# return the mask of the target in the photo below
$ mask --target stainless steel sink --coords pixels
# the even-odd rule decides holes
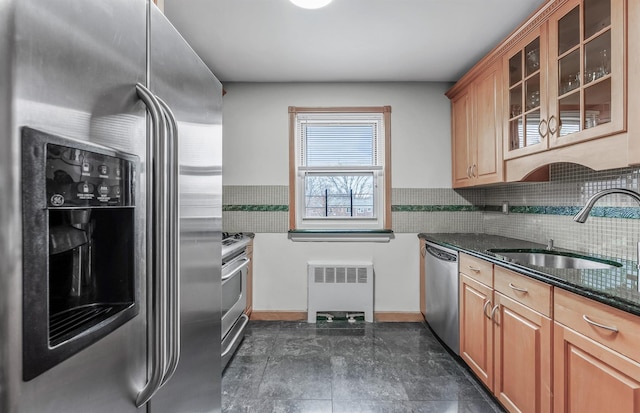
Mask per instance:
[[[623,266],[619,262],[612,261],[571,253],[567,253],[556,251],[541,250],[521,249],[489,249],[488,251],[500,257],[504,257],[509,261],[517,264],[530,265],[548,268],[563,269],[613,269]]]

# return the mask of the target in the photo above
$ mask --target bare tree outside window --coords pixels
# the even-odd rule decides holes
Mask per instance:
[[[373,174],[338,175],[308,175],[305,180],[305,216],[310,217],[374,217],[374,191]]]

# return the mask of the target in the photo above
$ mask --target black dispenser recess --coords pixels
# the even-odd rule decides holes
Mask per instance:
[[[24,127],[22,131],[23,221],[23,380],[28,381],[108,334],[136,315],[139,310],[138,278],[135,273],[134,229],[135,225],[135,176],[138,157],[86,142],[67,139]]]

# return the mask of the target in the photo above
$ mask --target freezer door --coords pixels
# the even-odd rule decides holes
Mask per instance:
[[[159,10],[152,4],[150,12],[150,75],[149,86],[152,92],[169,106],[177,121],[179,161],[179,222],[180,228],[179,253],[181,338],[181,352],[177,371],[149,402],[151,413],[168,412],[219,412],[221,408],[220,334],[221,304],[221,259],[222,179],[221,175],[222,155],[222,86]]]
[[[140,166],[135,195],[137,202],[134,217],[135,272],[141,279],[145,272],[145,187],[145,108],[136,95],[135,84],[146,80],[146,3],[142,0],[79,1],[75,0],[2,0],[0,32],[3,42],[12,39],[11,51],[2,54],[2,71],[9,65],[11,90],[3,92],[0,106],[10,105],[11,117],[8,131],[2,130],[2,174],[8,181],[2,183],[0,260],[2,264],[0,288],[0,409],[3,413],[42,412],[91,413],[138,412],[133,401],[146,379],[146,308],[144,291],[139,291],[140,313],[110,334],[30,381],[22,381],[22,331],[29,328],[28,320],[23,318],[22,285],[22,244],[20,146],[20,129],[25,126],[63,137],[104,145],[140,157]],[[11,154],[10,161],[6,163],[5,154]],[[0,78],[6,79],[6,72]]]

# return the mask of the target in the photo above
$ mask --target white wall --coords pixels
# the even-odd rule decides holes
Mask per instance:
[[[450,113],[449,100],[443,95],[451,84],[439,83],[311,83],[307,84],[281,83],[229,83],[224,85],[225,89],[223,120],[223,185],[288,185],[288,106],[377,106],[390,105],[392,109],[392,188],[451,188]],[[415,234],[398,234],[388,243],[323,243],[293,242],[287,239],[287,233],[257,233],[254,246],[254,310],[306,311],[307,278],[306,273],[306,262],[312,260],[373,261],[376,279],[375,290],[375,311],[419,312],[418,278],[419,270],[418,240]]]
[[[444,93],[451,85],[447,83],[412,83],[230,83],[223,85],[227,93],[223,100],[223,129],[224,133],[223,156],[223,181],[225,185],[288,185],[288,106],[377,106],[390,105],[392,109],[392,186],[396,188],[451,188],[450,104]]]

